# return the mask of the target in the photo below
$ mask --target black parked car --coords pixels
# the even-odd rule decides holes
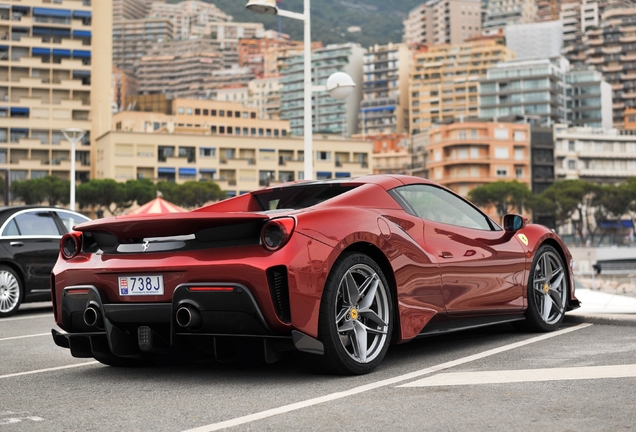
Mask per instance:
[[[0,207],[0,318],[14,314],[23,302],[45,301],[50,300],[50,273],[58,258],[60,238],[71,230],[73,226],[91,220],[85,216],[69,210],[54,207],[16,206],[14,207]]]

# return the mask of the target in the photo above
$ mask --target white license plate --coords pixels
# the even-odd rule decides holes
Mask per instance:
[[[118,280],[119,293],[121,296],[144,295],[164,295],[164,290],[163,275],[145,275],[143,276],[129,276],[119,277]]]

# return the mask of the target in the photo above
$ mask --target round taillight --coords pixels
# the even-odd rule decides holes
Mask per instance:
[[[289,240],[295,226],[295,218],[287,217],[269,220],[263,227],[261,233],[261,242],[264,248],[271,251],[277,250],[283,247]]]
[[[77,232],[73,232],[64,235],[61,240],[60,245],[60,250],[63,257],[68,260],[78,255],[80,251],[81,240],[81,234]]]

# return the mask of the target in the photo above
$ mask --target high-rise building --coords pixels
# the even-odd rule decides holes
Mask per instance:
[[[281,103],[280,98],[280,90],[281,86],[279,77],[266,78],[254,79],[248,83],[248,98],[246,103],[248,106],[256,108],[259,118],[275,120],[280,118]]]
[[[113,22],[122,21],[120,20],[140,19],[144,18],[149,14],[151,3],[147,0],[112,0],[113,4]]]
[[[462,44],[434,46],[425,52],[415,54],[410,77],[410,133],[415,134],[428,129],[434,124],[460,117],[466,118],[478,116],[478,84],[480,79],[485,77],[490,67],[499,62],[512,59],[515,55],[508,47],[501,45],[495,40],[481,40]]]
[[[361,135],[374,135],[388,133],[402,133],[408,130],[408,91],[409,75],[412,63],[412,55],[406,44],[390,44],[382,46],[376,45],[368,48],[364,56],[363,74],[364,86],[359,118]]]
[[[43,0],[32,0],[21,3],[0,1],[0,36],[3,40],[0,46],[0,109],[0,171],[4,171],[12,181],[53,175],[70,180],[71,163],[76,166],[76,180],[83,181],[91,178],[95,160],[94,139],[110,129],[111,104],[113,99],[110,86],[112,69],[112,0],[104,0],[89,2],[78,0],[66,0],[62,3]],[[67,128],[79,128],[88,132],[76,147],[75,162],[71,160],[71,143],[65,140],[61,131]]]
[[[285,38],[272,37],[265,37],[261,38],[243,38],[239,40],[238,47],[238,62],[240,67],[249,67],[257,77],[262,78],[265,73],[265,54],[268,49],[272,48],[289,46],[290,42],[289,37]],[[268,32],[268,35],[278,35],[275,33]]]
[[[486,11],[482,25],[483,31],[491,31],[504,29],[507,25],[528,23],[535,22],[537,15],[537,7],[536,0],[489,0],[487,4]]]
[[[555,57],[560,55],[563,44],[563,25],[561,21],[549,21],[547,22],[521,24],[510,24],[505,27],[504,32],[507,46],[512,49],[517,60],[526,59]]]
[[[153,45],[158,42],[164,42],[172,40],[174,36],[173,25],[171,21],[163,18],[143,18],[139,19],[124,19],[113,22],[112,36],[113,56],[113,63],[117,68],[129,70],[135,72],[140,60]]]
[[[636,8],[619,8],[607,10],[602,14],[601,27],[588,29],[583,39],[586,50],[586,63],[593,66],[603,73],[603,77],[611,84],[613,92],[613,123],[615,127],[622,128],[624,121],[624,110],[629,107],[636,109],[636,23],[634,19]]]
[[[549,126],[559,123],[565,123],[576,126],[585,125],[600,127],[611,127],[611,88],[599,73],[593,70],[571,70],[568,61],[562,56],[550,58],[527,60],[516,60],[499,63],[489,70],[486,78],[480,80],[480,116],[484,118],[500,119],[509,116],[523,116],[533,119],[533,123],[540,126]]]
[[[580,179],[598,183],[613,184],[634,176],[636,172],[636,131],[630,130],[604,129],[585,127],[569,128],[564,125],[558,125],[554,127],[555,151],[555,173],[557,179]]]
[[[304,43],[300,41],[290,41],[289,46],[274,47],[270,47],[265,50],[264,57],[264,77],[279,77],[286,61],[290,58],[296,56],[303,55],[304,49]],[[311,43],[312,51],[322,48],[323,46],[321,41],[315,41]]]
[[[139,81],[139,92],[143,94],[150,94],[165,93],[173,97],[194,97],[202,92],[205,78],[209,77],[214,70],[220,70],[223,66],[223,57],[220,52],[218,42],[210,39],[194,39],[167,42],[155,44],[147,54],[141,58],[137,70],[137,74]]]
[[[344,100],[334,99],[325,91],[313,93],[312,101],[313,133],[336,134],[348,137],[357,132],[357,116],[362,93],[362,68],[364,49],[357,44],[348,43],[332,45],[313,51],[311,60],[312,78],[314,85],[324,85],[330,75],[338,71],[348,73],[353,79],[356,85],[352,94]],[[288,59],[282,72],[281,81],[281,118],[290,121],[290,128],[293,135],[304,135],[304,56],[296,56]]]
[[[404,29],[403,42],[409,46],[451,44],[456,44],[481,34],[482,27],[481,4],[480,0],[432,0],[422,4],[411,11],[404,23]]]
[[[189,39],[195,37],[208,36],[207,29],[208,24],[214,22],[227,22],[232,21],[232,17],[226,14],[213,4],[201,1],[183,1],[179,3],[170,3],[156,2],[151,5],[148,16],[154,18],[161,18],[168,19],[173,23],[175,39]]]

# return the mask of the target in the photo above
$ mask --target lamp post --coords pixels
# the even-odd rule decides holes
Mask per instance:
[[[86,132],[85,130],[76,128],[68,128],[61,131],[66,140],[71,143],[71,161],[70,184],[70,210],[75,211],[75,191],[76,181],[75,166],[76,144],[82,139]]]
[[[312,86],[311,73],[311,36],[310,13],[310,0],[304,0],[304,10],[302,14],[277,8],[277,0],[249,0],[245,8],[255,13],[274,15],[296,19],[304,22],[304,130],[304,180],[313,180],[313,152],[312,119],[312,92],[328,90],[332,97],[339,99],[347,98],[355,84],[350,76],[342,72],[337,72],[329,77],[326,86]]]

